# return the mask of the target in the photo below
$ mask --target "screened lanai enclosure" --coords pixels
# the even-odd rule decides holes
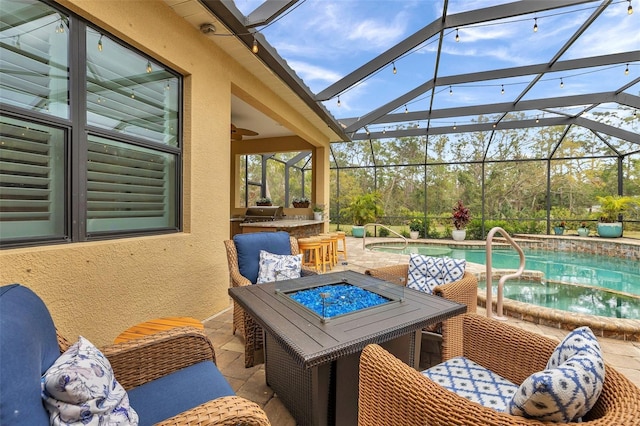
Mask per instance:
[[[496,224],[517,232],[548,233],[555,223],[563,221],[570,230],[585,222],[592,227],[599,217],[598,195],[640,195],[640,15],[630,0],[486,1],[362,1],[328,2],[305,1],[257,2],[239,0],[229,7],[247,31],[246,45],[258,41],[265,55],[283,56],[282,69],[292,68],[289,78],[301,77],[300,93],[335,117],[347,138],[331,143],[331,192],[330,215],[332,223],[349,225],[348,204],[361,193],[379,192],[383,215],[377,221],[401,226],[414,217],[425,218],[423,236],[445,236],[451,227],[451,208],[460,199],[471,209],[476,238]],[[626,230],[640,230],[640,212],[636,208],[625,215]],[[304,188],[300,173],[289,187]]]

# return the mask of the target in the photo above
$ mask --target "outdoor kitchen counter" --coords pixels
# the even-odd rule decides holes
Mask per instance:
[[[243,233],[284,231],[297,238],[306,237],[318,234],[323,231],[324,225],[324,221],[312,220],[301,220],[286,219],[282,220],[278,220],[261,222],[247,223],[241,223],[240,226]]]

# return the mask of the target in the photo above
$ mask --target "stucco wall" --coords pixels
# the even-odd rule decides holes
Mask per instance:
[[[229,307],[227,262],[222,241],[229,236],[230,174],[230,90],[232,84],[251,90],[252,95],[265,105],[278,105],[283,101],[243,69],[209,40],[177,15],[163,2],[158,0],[60,0],[59,3],[185,75],[183,185],[184,233],[86,243],[61,244],[34,248],[0,250],[0,284],[18,282],[33,289],[45,300],[60,331],[71,340],[82,335],[99,345],[110,343],[120,331],[136,323],[160,316],[191,316],[201,320]],[[288,121],[302,125],[304,121],[294,110],[279,111]],[[319,134],[318,129],[308,128],[306,134]]]

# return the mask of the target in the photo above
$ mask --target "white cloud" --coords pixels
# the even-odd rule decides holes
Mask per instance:
[[[288,61],[288,65],[308,84],[311,82],[315,82],[332,83],[338,80],[342,77],[340,74],[321,66],[299,61]]]

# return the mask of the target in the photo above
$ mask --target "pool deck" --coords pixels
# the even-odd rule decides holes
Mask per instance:
[[[263,407],[273,426],[295,426],[295,421],[272,390],[265,383],[264,364],[249,368],[244,368],[244,346],[242,338],[231,333],[232,325],[232,309],[230,307],[221,313],[204,321],[205,330],[214,343],[219,367],[238,395],[242,396],[259,404]],[[627,341],[605,337],[598,337],[606,361],[640,388],[640,341]],[[408,262],[408,255],[363,250],[362,239],[347,237],[348,263],[345,268],[361,272],[371,268]],[[553,327],[508,316],[507,322],[524,329],[560,340],[567,334],[568,329],[559,325]],[[424,350],[422,356],[428,360],[422,363],[424,366],[438,361],[433,345]],[[470,264],[469,269],[475,272],[483,272],[485,266]],[[453,240],[429,240],[430,243],[455,244]],[[366,238],[367,244],[380,240],[390,241],[386,239]],[[640,246],[640,241],[631,240],[629,244]],[[485,314],[484,308],[478,307],[478,313]],[[568,318],[575,317],[572,313],[564,313]],[[462,242],[467,245],[471,242]]]

